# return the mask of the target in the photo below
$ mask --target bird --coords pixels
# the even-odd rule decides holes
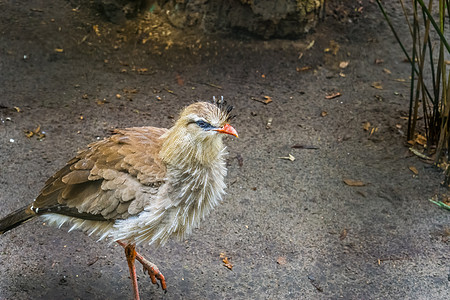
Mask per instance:
[[[102,140],[91,143],[85,149],[81,150],[62,168],[49,178],[34,201],[0,219],[0,235],[36,217],[51,225],[60,227],[64,224],[70,224],[70,231],[77,229],[98,237],[99,241],[107,239],[112,243],[116,242],[124,248],[132,284],[134,299],[139,299],[135,261],[140,262],[150,277],[152,282],[166,291],[167,287],[165,278],[156,265],[146,259],[136,251],[137,245],[144,244],[160,247],[171,238],[183,239],[187,235],[222,201],[226,189],[225,179],[227,171],[225,158],[227,153],[222,136],[229,135],[239,138],[237,131],[230,124],[232,106],[227,105],[223,99],[210,102],[194,102],[183,109],[171,129],[152,127],[135,127],[123,129],[115,129],[112,135]]]

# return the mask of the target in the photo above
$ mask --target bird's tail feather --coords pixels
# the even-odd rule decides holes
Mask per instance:
[[[31,210],[29,205],[26,206],[21,208],[13,212],[0,220],[0,234],[2,234],[20,225],[35,216],[35,213]]]

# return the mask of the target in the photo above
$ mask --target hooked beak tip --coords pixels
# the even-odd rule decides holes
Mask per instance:
[[[216,131],[220,133],[228,134],[236,137],[239,138],[237,131],[229,124],[227,122],[222,128],[214,129]]]

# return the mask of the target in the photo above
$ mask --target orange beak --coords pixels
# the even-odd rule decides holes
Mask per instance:
[[[236,130],[229,124],[225,124],[222,128],[214,129],[212,130],[219,132],[219,133],[223,133],[227,134],[232,135],[238,138],[238,134]]]

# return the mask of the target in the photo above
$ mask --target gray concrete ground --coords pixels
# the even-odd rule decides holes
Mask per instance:
[[[229,154],[228,194],[222,205],[185,241],[171,241],[162,248],[140,247],[141,253],[157,264],[167,278],[168,290],[166,294],[152,285],[148,277],[139,271],[141,299],[449,299],[449,244],[450,214],[428,202],[429,198],[447,192],[439,186],[443,173],[409,152],[405,142],[409,68],[374,4],[364,0],[364,12],[356,15],[333,14],[311,34],[299,41],[278,40],[264,41],[230,35],[205,37],[199,33],[184,33],[169,26],[156,16],[119,25],[106,22],[91,6],[62,1],[34,1],[0,1],[0,217],[29,202],[38,194],[44,182],[81,148],[90,142],[108,135],[112,128],[149,125],[168,127],[181,108],[193,101],[222,95],[235,106],[236,118],[233,123],[241,139],[227,139]],[[122,249],[77,232],[67,233],[67,228],[53,228],[35,220],[0,237],[0,299],[131,299],[132,293]],[[26,137],[24,130],[35,130],[39,125],[46,138]],[[398,26],[404,25],[395,4],[389,10]],[[344,179],[361,180],[365,185],[360,187],[345,185]],[[222,264],[222,252],[234,266],[231,271]],[[341,97],[328,99],[324,96],[340,91]],[[292,148],[293,145],[312,146],[316,149]],[[341,61],[350,61],[345,69],[338,68]],[[259,102],[269,96],[273,101],[267,105]],[[409,170],[412,165],[419,171],[417,176]],[[290,154],[295,157],[294,161],[282,159]],[[384,89],[371,87],[377,81]],[[362,127],[370,121],[367,131]]]

